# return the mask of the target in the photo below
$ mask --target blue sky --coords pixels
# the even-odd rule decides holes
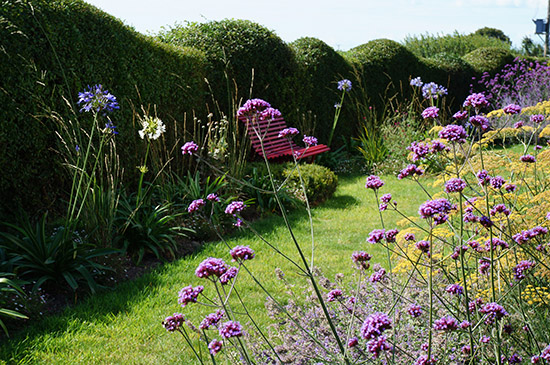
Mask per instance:
[[[287,42],[306,36],[314,37],[322,40],[337,50],[347,50],[377,38],[388,38],[400,42],[408,35],[452,33],[456,30],[462,33],[469,33],[485,26],[501,29],[512,39],[514,46],[519,46],[523,36],[530,36],[536,42],[541,43],[540,38],[534,34],[535,26],[531,19],[546,18],[548,1],[544,0],[343,0],[247,0],[241,1],[217,0],[85,0],[144,33],[155,33],[163,27],[187,21],[200,22],[230,18],[247,19],[265,26]]]

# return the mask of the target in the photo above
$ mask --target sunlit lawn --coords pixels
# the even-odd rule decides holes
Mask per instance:
[[[182,312],[197,325],[203,315],[212,312],[212,308],[205,309],[195,304],[182,309],[177,302],[177,292],[186,285],[204,285],[206,294],[212,296],[213,290],[209,283],[194,276],[195,267],[206,257],[213,256],[230,260],[227,247],[221,242],[206,244],[200,252],[157,269],[134,281],[121,284],[114,290],[96,295],[59,315],[39,320],[1,345],[0,358],[9,363],[155,363],[193,363],[192,353],[186,347],[180,335],[168,333],[161,325],[161,320],[175,312]],[[378,206],[373,193],[364,188],[365,176],[353,177],[340,177],[340,185],[334,197],[322,205],[312,210],[315,242],[315,264],[331,279],[337,273],[351,274],[353,270],[350,257],[353,251],[364,250],[372,254],[374,262],[385,263],[386,253],[381,247],[366,244],[366,238],[371,229],[380,228]],[[304,279],[296,274],[296,270],[258,238],[245,232],[228,239],[229,246],[248,245],[256,251],[256,258],[249,263],[248,267],[274,295],[284,301],[283,286],[275,277],[273,269],[280,267],[290,281],[304,283]],[[410,215],[416,214],[419,205],[428,198],[412,180],[400,181],[393,176],[384,176],[385,184],[380,193],[391,192],[401,210]],[[276,216],[253,222],[254,228],[281,251],[298,261],[298,255],[282,219]],[[264,329],[270,323],[264,308],[266,296],[243,270],[237,281],[237,289],[248,305],[250,311]],[[308,215],[302,211],[290,214],[290,222],[296,237],[309,259],[311,255],[311,237]],[[387,228],[393,228],[401,216],[387,211],[384,217]]]

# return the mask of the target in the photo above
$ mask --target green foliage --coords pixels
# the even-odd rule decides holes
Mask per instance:
[[[300,164],[297,169],[292,165],[286,167],[283,172],[283,177],[287,179],[288,187],[300,200],[305,201],[301,184],[301,180],[303,180],[305,191],[310,204],[318,204],[330,198],[334,193],[338,185],[338,178],[331,170],[323,166],[312,164]]]
[[[0,170],[19,172],[0,174],[0,199],[3,203],[1,209],[4,215],[17,206],[22,206],[26,211],[35,212],[58,202],[68,183],[62,176],[59,155],[55,153],[57,139],[54,133],[55,126],[50,117],[53,110],[66,120],[75,118],[77,93],[89,85],[100,83],[118,98],[122,108],[113,117],[119,131],[119,151],[127,179],[136,178],[138,140],[137,127],[133,123],[133,111],[141,106],[157,105],[157,114],[167,122],[173,120],[183,121],[185,114],[203,105],[206,59],[203,53],[195,49],[173,47],[153,40],[134,31],[115,18],[82,1],[76,0],[33,0],[25,1],[3,2],[0,8],[0,37],[2,49],[0,53],[0,71],[3,76],[0,80],[0,144],[3,148],[0,163]],[[183,136],[183,123],[167,123],[168,128],[178,125],[180,129],[176,135]],[[175,130],[168,130],[167,136],[175,136]],[[166,144],[171,145],[175,139],[171,137]]]
[[[0,248],[5,249],[7,257],[14,259],[15,272],[20,278],[34,283],[33,292],[45,284],[58,286],[63,280],[74,290],[78,289],[80,283],[85,282],[88,288],[93,292],[98,288],[93,276],[94,271],[108,269],[92,260],[96,257],[108,255],[117,252],[111,249],[98,249],[86,244],[77,232],[68,232],[63,226],[51,231],[46,227],[46,213],[33,227],[27,219],[20,225],[5,223],[5,226],[14,232],[0,232],[1,241]]]
[[[176,257],[174,251],[176,247],[175,236],[180,235],[184,236],[190,230],[186,228],[174,226],[174,221],[180,214],[170,212],[170,203],[156,205],[148,204],[141,199],[139,206],[136,206],[136,199],[134,194],[127,197],[121,197],[118,209],[116,222],[119,227],[118,235],[115,237],[114,246],[123,249],[136,259],[136,263],[139,264],[146,253],[152,253],[158,258],[162,258],[164,254],[168,254],[172,257]]]
[[[526,36],[522,39],[522,41],[521,50],[523,54],[527,56],[538,57],[542,57],[544,52],[543,46],[541,44],[537,44],[533,42],[533,41],[530,37]]]
[[[337,89],[337,81],[344,79],[352,79],[352,68],[345,58],[321,40],[310,37],[303,37],[289,44],[294,52],[298,66],[297,80],[294,98],[299,100],[299,110],[293,110],[288,116],[288,120],[297,120],[303,112],[310,110],[316,115],[318,123],[315,129],[308,132],[317,137],[322,143],[326,143],[334,114],[334,105],[340,98],[340,93]],[[339,125],[339,130],[342,134],[351,135],[355,132],[354,121],[351,112],[343,112]]]
[[[354,65],[356,73],[357,86],[351,91],[352,98],[355,94],[356,99],[361,103],[365,104],[365,95],[369,100],[371,106],[378,110],[383,109],[386,100],[399,92],[403,84],[408,84],[410,77],[417,74],[419,70],[419,61],[417,57],[403,46],[396,42],[386,39],[377,39],[356,47],[348,51],[345,55]]]
[[[389,151],[384,142],[382,136],[371,129],[366,125],[364,125],[358,137],[360,144],[357,148],[363,156],[368,169],[370,170],[379,163],[384,161],[389,153]]]
[[[219,102],[222,110],[226,111],[231,116],[235,115],[236,110],[231,110],[234,104],[229,95],[236,90],[237,94],[235,98],[237,102],[242,98],[261,98],[284,108],[288,106],[293,94],[286,85],[293,76],[296,66],[291,49],[273,32],[258,24],[245,20],[226,19],[219,21],[212,21],[205,23],[188,23],[184,26],[180,24],[162,30],[157,37],[160,41],[173,45],[193,47],[204,52],[209,62],[208,80],[213,90],[215,100]]]
[[[510,39],[502,30],[494,28],[486,27],[484,27],[477,30],[473,33],[471,34],[476,35],[478,35],[489,38],[493,38],[499,40],[508,44],[512,44]]]
[[[453,34],[441,35],[434,35],[428,34],[417,36],[407,36],[403,42],[405,47],[419,57],[432,58],[437,54],[444,53],[455,56],[463,56],[479,48],[488,47],[495,47],[501,49],[510,50],[511,44],[498,38],[475,33],[466,35],[455,31]]]
[[[4,302],[4,298],[8,295],[12,295],[14,294],[22,296],[24,293],[18,285],[7,277],[12,275],[11,274],[5,273],[0,272],[0,326],[3,330],[6,335],[9,336],[8,330],[1,318],[2,317],[12,318],[27,319],[28,317],[18,312],[11,309],[5,308],[6,303]]]
[[[507,64],[513,62],[514,57],[510,51],[505,49],[494,47],[486,47],[484,48],[479,48],[463,56],[463,58],[476,72],[481,73],[486,72],[493,74],[499,71]]]

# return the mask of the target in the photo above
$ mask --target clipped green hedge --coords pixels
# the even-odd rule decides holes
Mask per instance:
[[[140,111],[140,106],[150,107],[157,106],[157,114],[167,125],[169,134],[173,135],[173,121],[177,121],[180,137],[185,114],[204,106],[206,57],[198,50],[172,47],[137,33],[117,19],[82,1],[76,0],[33,0],[29,2],[4,2],[0,7],[0,41],[4,51],[0,53],[0,104],[0,145],[3,149],[0,159],[0,202],[0,215],[6,216],[19,207],[31,212],[50,209],[62,198],[67,186],[63,169],[60,165],[61,158],[55,152],[57,141],[49,111],[54,111],[64,118],[76,118],[71,110],[78,110],[76,103],[78,93],[88,85],[101,84],[118,98],[122,108],[111,116],[120,133],[117,137],[118,147],[126,177],[130,179],[135,176],[137,163],[143,154],[143,142],[138,139],[136,122],[132,110]]]
[[[463,56],[463,59],[478,73],[488,72],[491,74],[498,72],[507,64],[511,63],[515,58],[509,50],[493,47],[482,47],[484,48],[479,48]]]
[[[301,175],[309,202],[314,205],[322,202],[330,198],[334,193],[338,185],[338,178],[331,170],[326,167],[314,164],[304,164],[300,166],[300,172],[291,165],[284,169],[282,173],[284,178],[288,178],[288,186],[296,195],[300,199],[304,201],[303,192],[301,187],[300,176]]]
[[[193,47],[202,51],[206,54],[209,64],[207,76],[216,100],[221,106],[223,112],[234,115],[236,111],[231,109],[233,102],[228,100],[228,88],[230,93],[234,93],[236,85],[238,92],[237,99],[261,98],[281,107],[283,112],[287,112],[290,108],[285,109],[293,95],[287,86],[293,80],[296,67],[295,60],[291,49],[275,33],[256,23],[246,20],[225,19],[220,21],[213,21],[205,23],[190,23],[186,25],[177,25],[160,32],[158,39],[172,45]]]
[[[294,98],[299,99],[299,105],[292,113],[289,119],[300,120],[307,111],[313,111],[316,117],[314,122],[317,124],[315,134],[321,142],[326,143],[331,129],[335,111],[334,106],[340,99],[341,93],[337,88],[337,81],[344,79],[353,79],[352,67],[344,57],[324,42],[318,39],[310,37],[303,37],[289,44],[294,51],[298,67],[297,81],[297,87]],[[339,123],[339,130],[341,134],[350,136],[355,133],[355,120],[348,114],[342,114]]]

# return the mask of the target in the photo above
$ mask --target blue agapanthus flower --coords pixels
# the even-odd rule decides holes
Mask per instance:
[[[117,128],[110,120],[109,122],[105,124],[105,127],[104,132],[107,133],[111,133],[115,135],[119,133],[116,129]]]
[[[120,108],[115,96],[111,94],[108,90],[103,89],[102,85],[98,84],[93,86],[88,86],[88,90],[81,92],[79,92],[78,96],[79,98],[77,103],[81,106],[80,112],[88,112],[92,111],[97,113],[102,112],[110,112]]]
[[[448,92],[446,88],[433,82],[429,82],[431,83],[425,83],[422,87],[422,93],[424,98],[427,99],[437,99],[442,96],[447,95]]]
[[[348,92],[351,90],[352,86],[352,85],[351,81],[347,79],[343,79],[338,82],[338,90],[340,90]]]

